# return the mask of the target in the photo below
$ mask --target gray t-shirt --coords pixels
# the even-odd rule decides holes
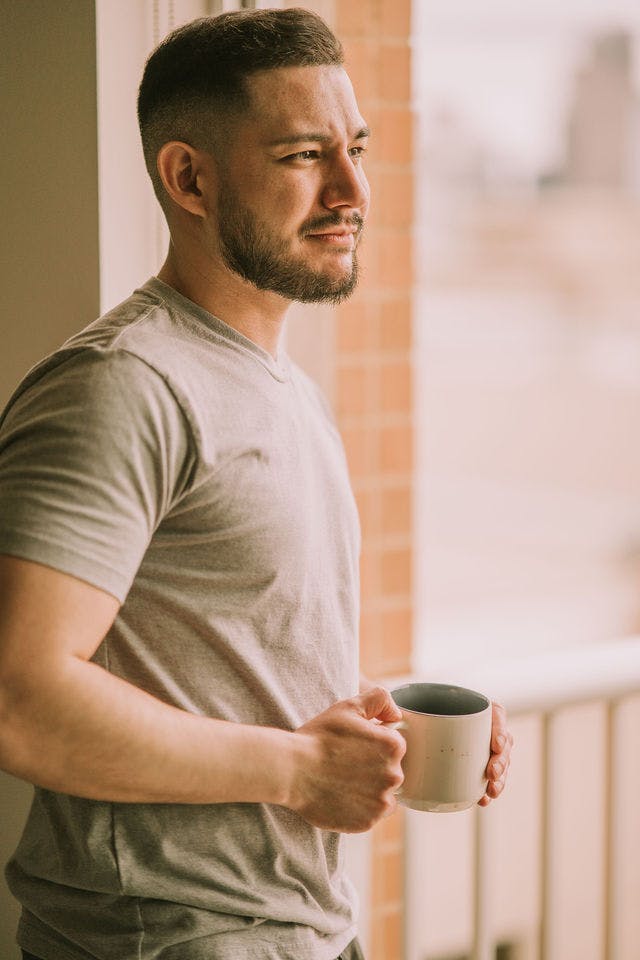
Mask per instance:
[[[8,405],[0,427],[0,552],[40,562],[83,579],[123,601],[116,621],[93,658],[98,664],[168,703],[200,715],[291,730],[357,690],[358,522],[340,439],[317,387],[285,356],[278,360],[154,277],[118,307],[74,337],[29,374]],[[47,960],[334,960],[355,934],[354,891],[344,875],[340,836],[314,828],[287,808],[263,804],[140,804],[99,802],[37,789],[24,836],[7,869],[8,883],[24,908],[18,939],[23,948]]]

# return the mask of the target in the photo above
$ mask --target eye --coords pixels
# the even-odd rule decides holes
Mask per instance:
[[[319,151],[312,149],[304,150],[287,156],[283,158],[286,161],[308,161],[316,159],[319,157]]]
[[[355,162],[359,162],[367,151],[366,146],[358,145],[350,148],[349,153],[352,158]]]

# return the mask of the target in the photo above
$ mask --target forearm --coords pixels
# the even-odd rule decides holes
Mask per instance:
[[[42,677],[13,686],[14,693],[2,697],[0,748],[0,765],[9,772],[35,784],[69,794],[112,801],[198,803],[233,802],[286,802],[299,743],[291,732],[239,724],[194,715],[167,705],[89,661],[71,658],[43,683]]]
[[[287,806],[314,825],[327,829],[353,831],[366,829],[395,806],[394,791],[402,780],[400,758],[405,745],[401,736],[383,725],[399,719],[399,712],[386,691],[374,687],[369,694],[336,703],[294,732],[235,723],[194,715],[164,703],[92,662],[92,657],[117,615],[119,600],[96,587],[47,566],[9,556],[0,556],[0,768],[28,781],[59,792],[108,801],[162,803],[266,802]]]

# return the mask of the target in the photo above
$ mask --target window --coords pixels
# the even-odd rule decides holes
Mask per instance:
[[[416,355],[418,462],[417,638],[419,666],[431,670],[441,662],[478,660],[600,640],[637,631],[640,626],[640,335],[637,307],[640,283],[640,15],[633,0],[561,4],[427,0],[415,5],[414,74],[418,124]]]

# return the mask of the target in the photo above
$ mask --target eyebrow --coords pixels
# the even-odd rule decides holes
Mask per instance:
[[[269,142],[268,146],[273,147],[291,145],[304,142],[311,142],[326,143],[331,141],[332,137],[326,134],[312,131],[313,132],[298,133]],[[370,129],[365,126],[360,129],[352,139],[357,140],[369,138],[371,134]]]

